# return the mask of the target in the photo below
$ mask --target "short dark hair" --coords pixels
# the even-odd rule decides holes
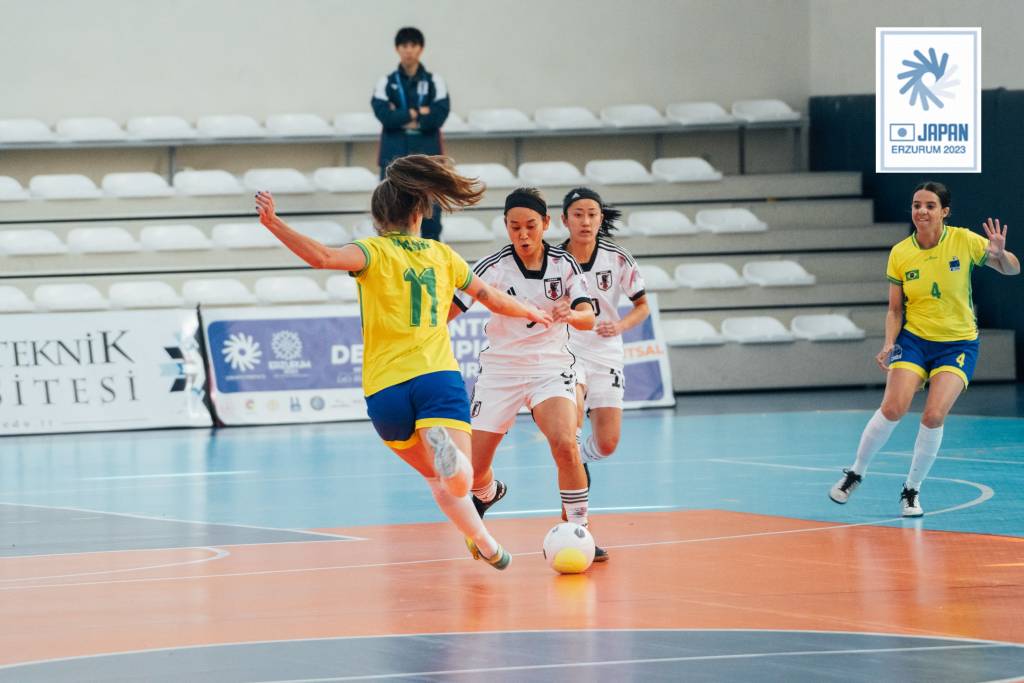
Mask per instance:
[[[403,27],[396,33],[395,40],[395,47],[405,44],[411,43],[422,47],[425,46],[425,39],[423,33],[418,29],[414,27]]]

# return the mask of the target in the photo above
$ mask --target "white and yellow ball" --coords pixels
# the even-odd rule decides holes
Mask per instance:
[[[595,552],[595,542],[589,531],[584,527],[574,523],[564,522],[556,525],[547,534],[543,543],[543,555],[551,568],[561,574],[577,574],[586,571],[592,564]]]

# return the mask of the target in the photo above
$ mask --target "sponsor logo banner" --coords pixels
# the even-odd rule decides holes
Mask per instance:
[[[194,310],[157,310],[3,315],[0,330],[0,434],[47,433],[212,425],[211,418],[204,404],[205,371],[197,337],[199,322]]]
[[[876,31],[876,172],[981,172],[981,28],[886,28],[878,27]]]

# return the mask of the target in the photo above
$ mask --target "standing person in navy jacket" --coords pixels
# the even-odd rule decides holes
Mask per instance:
[[[428,72],[419,61],[425,45],[423,33],[415,27],[400,28],[395,37],[395,47],[400,59],[399,68],[378,80],[371,102],[374,113],[383,126],[379,151],[380,175],[384,178],[387,165],[397,158],[413,154],[442,155],[442,142],[440,130],[450,112],[450,103],[446,84],[440,76]],[[421,234],[423,238],[439,239],[441,231],[439,207],[435,206],[433,216],[423,219]]]

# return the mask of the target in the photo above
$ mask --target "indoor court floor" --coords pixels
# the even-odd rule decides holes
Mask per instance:
[[[507,572],[471,560],[457,532],[443,520],[422,480],[380,444],[368,423],[0,438],[0,681],[685,681],[724,680],[821,681],[1024,681],[1024,392],[1018,384],[971,387],[946,424],[943,448],[921,495],[926,517],[904,521],[898,499],[916,433],[917,414],[906,417],[847,506],[832,504],[826,492],[851,460],[861,429],[881,398],[881,389],[682,397],[675,409],[627,412],[618,454],[592,467],[592,532],[612,558],[583,575],[558,576],[547,567],[539,551],[545,531],[558,520],[558,493],[552,460],[530,419],[521,417],[497,453],[496,474],[509,485],[509,495],[487,514],[488,526],[515,557]]]

